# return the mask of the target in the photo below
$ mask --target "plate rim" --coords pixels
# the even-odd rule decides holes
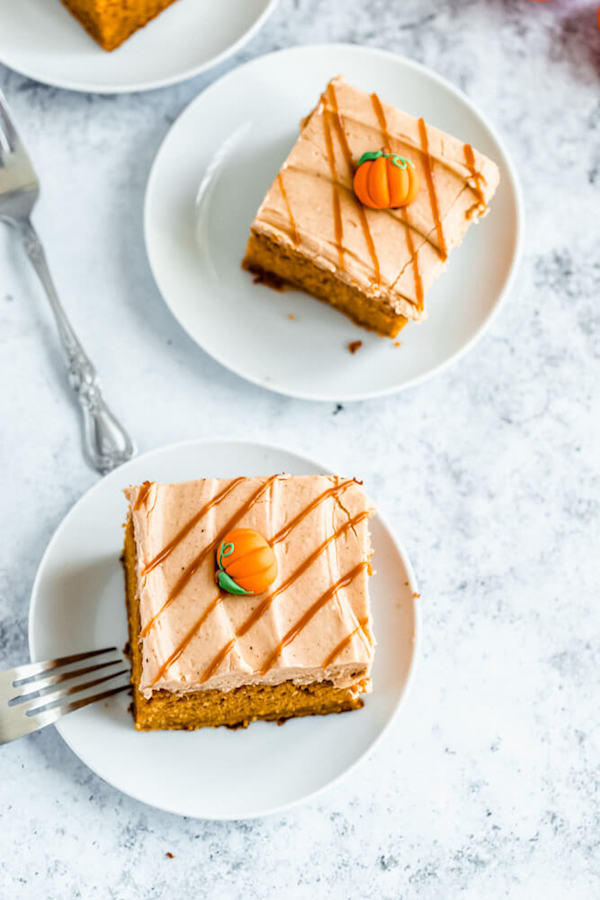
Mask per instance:
[[[175,815],[207,821],[229,821],[257,819],[278,814],[310,801],[337,785],[348,776],[373,753],[397,717],[413,685],[416,670],[421,651],[422,631],[422,619],[420,597],[415,573],[403,541],[396,533],[381,510],[377,509],[375,514],[388,534],[404,565],[412,598],[414,626],[411,656],[404,684],[387,720],[371,742],[350,765],[329,781],[303,796],[287,802],[252,812],[199,815],[190,814],[166,805],[156,805],[134,792],[124,790],[109,779],[99,773],[86,757],[76,750],[71,741],[63,732],[63,722],[59,719],[53,726],[69,749],[93,774],[115,790],[147,806]],[[336,474],[336,470],[307,454],[282,444],[215,436],[217,437],[190,439],[159,446],[141,454],[114,470],[112,474],[135,462],[146,460],[165,452],[169,453],[184,448],[226,443],[240,446],[245,445],[290,454],[320,468],[326,474]],[[34,644],[35,612],[46,566],[62,533],[82,502],[90,495],[101,491],[107,478],[103,477],[91,486],[73,503],[53,532],[39,562],[31,590],[28,614],[28,648],[31,661],[37,661]]]
[[[523,253],[525,221],[523,194],[516,167],[504,141],[495,127],[462,90],[433,69],[407,57],[386,49],[341,42],[329,42],[286,47],[254,58],[220,76],[199,92],[182,111],[168,129],[154,157],[146,184],[143,209],[143,228],[146,257],[156,286],[163,301],[181,328],[201,351],[238,377],[261,388],[283,396],[315,402],[357,402],[392,395],[417,386],[440,374],[447,368],[459,362],[479,341],[491,327],[509,295],[516,279]],[[180,122],[207,93],[222,87],[223,82],[236,78],[242,72],[269,59],[284,55],[317,51],[344,49],[362,55],[381,57],[402,64],[431,79],[459,99],[480,121],[499,147],[507,171],[509,184],[513,195],[516,220],[514,253],[501,289],[489,313],[469,339],[450,356],[427,371],[398,384],[383,388],[340,395],[324,393],[314,393],[286,388],[244,373],[231,362],[226,362],[222,357],[205,348],[188,329],[167,298],[151,254],[149,236],[151,195],[155,189],[165,145]]]
[[[216,66],[241,49],[266,23],[277,7],[279,0],[266,0],[267,4],[265,8],[248,29],[235,41],[222,51],[201,64],[187,68],[178,74],[148,81],[110,85],[95,82],[73,81],[67,78],[50,78],[21,65],[8,60],[5,53],[0,50],[0,63],[21,75],[42,84],[66,90],[83,93],[91,93],[108,95],[113,94],[136,93],[154,90],[174,85],[190,79]]]

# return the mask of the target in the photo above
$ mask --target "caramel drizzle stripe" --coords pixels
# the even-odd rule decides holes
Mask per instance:
[[[151,684],[152,687],[162,678],[170,667],[177,661],[201,627],[204,622],[222,600],[222,595],[218,594],[210,603],[199,618],[181,641],[173,652],[163,664],[159,668],[156,675]]]
[[[132,510],[136,511],[142,507],[146,500],[149,492],[154,482],[148,481],[144,481],[140,488],[134,505]]]
[[[227,656],[235,644],[235,639],[231,639],[221,650],[209,666],[205,670],[200,679],[200,683],[206,682],[216,671]]]
[[[166,546],[146,565],[142,571],[142,576],[146,575],[150,572],[166,559],[181,541],[187,536],[206,514],[209,510],[219,504],[227,495],[233,491],[236,486],[244,480],[242,477],[235,479],[220,492],[212,498],[192,517]]]
[[[279,172],[277,176],[277,180],[287,211],[289,219],[291,232],[292,241],[297,246],[300,242],[300,238],[297,229],[294,217],[292,212],[287,193],[284,186],[281,172]]]
[[[285,591],[307,571],[325,549],[350,529],[354,527],[369,516],[369,512],[361,512],[346,522],[335,532],[323,541],[278,587],[263,599],[253,612],[238,629],[235,635],[239,638],[247,633],[250,629],[267,611],[276,597]]]
[[[342,577],[322,594],[309,608],[303,615],[286,633],[269,657],[261,670],[262,675],[266,674],[276,661],[284,648],[293,641],[319,611],[327,603],[336,595],[338,591],[346,587],[369,565],[368,561],[362,561]]]
[[[279,476],[275,475],[267,479],[254,493],[236,512],[223,527],[214,540],[205,547],[186,568],[172,589],[166,600],[161,607],[152,617],[141,632],[141,637],[145,638],[158,618],[172,603],[193,577],[209,554],[214,551],[222,539],[250,509],[263,493],[265,493]]]
[[[431,157],[429,151],[429,143],[426,125],[422,117],[418,119],[418,124],[424,167],[430,202],[439,244],[439,254],[444,261],[448,258],[448,254],[446,242],[443,232],[439,211],[438,200],[433,177]]]
[[[326,115],[323,115],[323,121],[325,140],[332,181],[333,215],[335,240],[338,252],[340,269],[344,272],[343,229],[340,200],[334,151],[330,126],[329,122]]]
[[[331,664],[350,644],[355,634],[360,631],[368,640],[368,637],[365,630],[369,619],[366,617],[361,619],[354,629],[345,637],[340,641],[327,657],[323,663],[323,668],[325,668]]]
[[[352,157],[344,130],[342,118],[340,114],[334,87],[330,82],[327,89],[327,94],[333,110],[334,118],[334,122],[340,143],[348,168],[351,180],[352,180],[354,172]],[[379,285],[381,281],[381,276],[379,262],[367,218],[365,211],[361,203],[355,198],[356,206],[360,220],[363,233],[373,265],[375,274],[375,284]]]
[[[424,306],[424,292],[420,269],[418,261],[418,253],[416,252],[411,229],[403,212],[402,217],[405,227],[405,233],[407,248],[409,254],[411,258],[412,263],[418,311],[422,311]]]
[[[384,149],[387,153],[392,152],[391,147],[391,136],[388,130],[386,117],[380,99],[376,93],[372,93],[370,96],[375,113],[378,120],[384,142]]]
[[[471,187],[477,199],[477,203],[467,211],[467,217],[470,217],[477,208],[484,207],[479,214],[482,215],[487,207],[481,183],[485,180],[482,174],[476,170],[475,160],[473,148],[470,144],[464,144],[463,150],[466,164],[476,184]]]
[[[355,479],[347,479],[337,484],[326,490],[312,501],[297,515],[284,526],[271,538],[269,542],[272,546],[287,538],[297,525],[326,499],[336,496],[344,491],[350,484],[355,483]]]
[[[424,296],[422,280],[418,260],[418,256],[416,252],[410,226],[407,221],[405,211],[402,211],[400,215],[404,225],[407,248],[412,265],[417,306],[419,311],[423,311],[424,301]],[[372,93],[371,98],[374,110],[380,126],[384,142],[384,148],[386,152],[392,152],[392,145],[391,136],[388,130],[387,122],[384,110],[379,97],[376,93]]]

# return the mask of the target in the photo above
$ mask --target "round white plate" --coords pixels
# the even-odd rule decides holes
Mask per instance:
[[[273,723],[254,723],[246,730],[204,729],[194,732],[136,732],[128,708],[131,699],[126,693],[70,714],[56,725],[61,735],[83,762],[110,784],[137,799],[167,811],[194,817],[232,819],[264,815],[302,801],[329,785],[355,765],[370,750],[391,721],[404,694],[413,665],[418,618],[414,595],[417,589],[412,569],[403,549],[380,515],[375,515],[371,523],[376,573],[370,582],[375,632],[378,642],[373,671],[373,691],[362,710],[346,714],[290,720],[282,728]],[[44,555],[33,588],[29,624],[31,659],[44,659],[114,644],[122,648],[127,638],[123,578],[119,560],[125,514],[122,487],[148,479],[166,482],[214,476],[261,475],[284,471],[296,474],[328,472],[323,465],[281,448],[247,442],[215,441],[178,444],[138,457],[107,476],[82,497],[59,526]]]
[[[59,0],[0,0],[0,61],[19,72],[38,81],[73,90],[112,93],[147,90],[175,83],[198,74],[235,51],[254,35],[274,9],[278,0],[228,0],[224,3],[200,2],[196,0],[179,0],[129,39],[117,50],[107,53],[93,40]]]
[[[427,378],[466,351],[489,324],[514,274],[521,241],[521,202],[515,172],[499,137],[464,95],[434,73],[417,64],[384,51],[343,45],[292,48],[256,59],[216,81],[191,104],[172,127],[157,156],[148,183],[145,211],[146,246],[154,276],[170,309],[192,338],[209,354],[241,376],[257,384],[291,396],[317,400],[356,400],[391,393]],[[358,87],[379,93],[382,98],[466,140],[498,162],[502,180],[487,218],[470,230],[462,246],[453,252],[449,267],[427,296],[429,319],[420,325],[408,325],[400,335],[401,347],[353,325],[346,317],[302,292],[290,291],[280,294],[263,285],[254,285],[251,275],[240,268],[251,222],[264,195],[297,136],[299,120],[312,109],[329,78],[340,73]],[[358,353],[351,355],[346,346],[355,339],[364,342]],[[203,178],[202,200],[196,207],[196,197]]]

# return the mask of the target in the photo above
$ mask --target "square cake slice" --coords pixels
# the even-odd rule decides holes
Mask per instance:
[[[207,479],[167,485],[149,482],[124,490],[129,503],[123,560],[125,575],[136,729],[194,729],[205,726],[243,726],[256,719],[276,720],[362,708],[362,695],[370,690],[369,676],[374,652],[368,592],[371,552],[368,519],[374,510],[356,480],[323,475]],[[241,532],[263,550],[247,550],[240,569]]]
[[[252,223],[243,266],[268,283],[288,283],[302,289],[342,311],[359,324],[387,336],[395,336],[408,320],[419,321],[425,317],[425,292],[444,270],[450,251],[460,243],[470,225],[486,212],[499,180],[499,170],[492,161],[466,143],[380,100],[378,96],[354,88],[340,76],[329,82],[316,108],[301,124],[299,137],[266,195]],[[413,201],[404,207],[375,209],[361,203],[353,189],[354,175],[363,154],[380,152],[400,160],[400,166],[413,165],[419,187]]]

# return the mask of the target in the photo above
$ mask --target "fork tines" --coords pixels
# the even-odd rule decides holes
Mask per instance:
[[[130,674],[128,668],[123,668],[124,660],[115,647],[102,649],[25,665],[0,673],[0,744],[35,730],[53,722],[67,713],[129,688],[129,681],[101,692],[92,694],[75,701],[63,702],[65,698],[76,693],[83,692],[117,677]],[[111,653],[112,658],[89,665],[75,665]],[[109,668],[101,676],[85,677]]]

